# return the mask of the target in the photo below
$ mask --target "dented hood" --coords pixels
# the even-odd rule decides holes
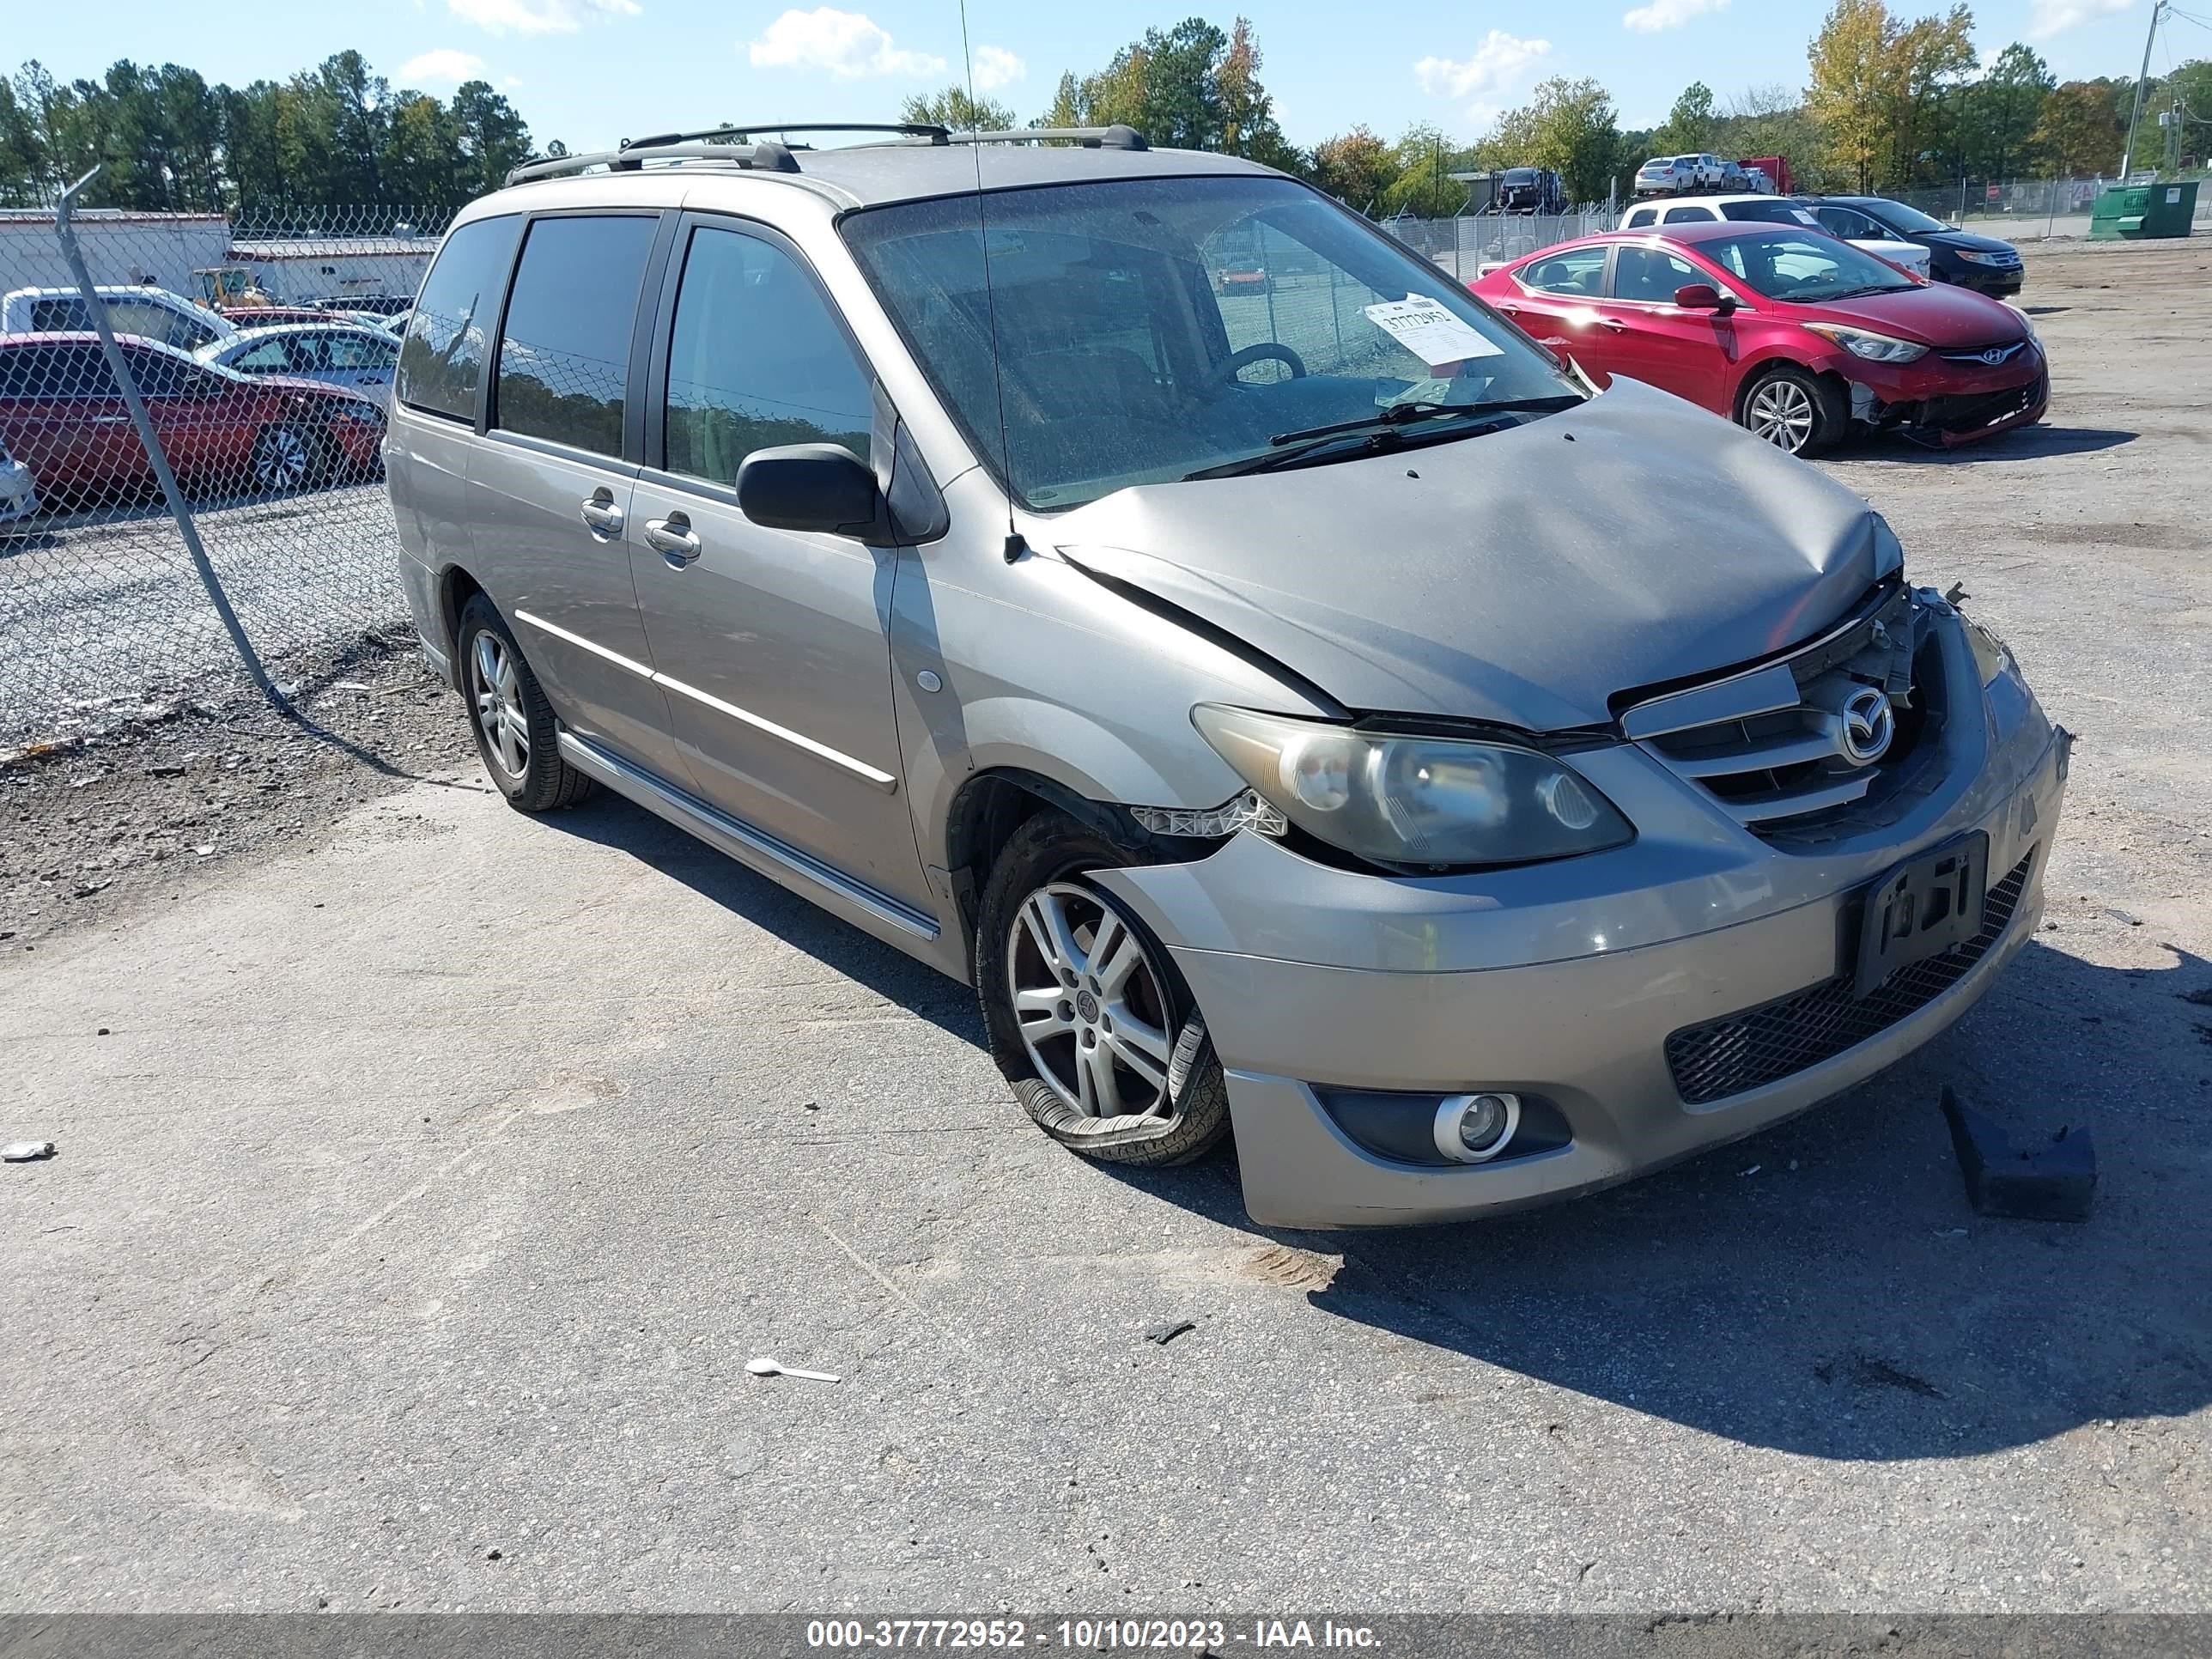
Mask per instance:
[[[1862,500],[1817,471],[1679,398],[1619,378],[1609,391],[1577,410],[1485,435],[1275,474],[1129,488],[1040,526],[1030,538],[1106,580],[1145,590],[1243,640],[1358,711],[1453,714],[1543,732],[1607,722],[1613,693],[1741,664],[1807,638],[1846,608],[1896,559],[1887,532]]]

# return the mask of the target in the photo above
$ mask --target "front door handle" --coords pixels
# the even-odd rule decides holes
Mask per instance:
[[[1625,322],[1613,318],[1599,318],[1599,325],[1612,332],[1620,333],[1627,331],[1629,325]]]
[[[700,539],[691,529],[687,515],[678,510],[664,519],[647,520],[645,527],[645,538],[672,568],[682,568],[698,558],[703,548]]]
[[[602,486],[580,504],[580,517],[594,536],[601,539],[611,539],[621,534],[624,522],[623,510],[615,503],[611,491]]]

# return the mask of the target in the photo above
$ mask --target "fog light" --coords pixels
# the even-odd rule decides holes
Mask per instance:
[[[1434,1118],[1433,1136],[1437,1150],[1449,1161],[1476,1164],[1493,1158],[1506,1148],[1519,1124],[1521,1108],[1518,1097],[1510,1093],[1487,1092],[1448,1097],[1439,1104]]]

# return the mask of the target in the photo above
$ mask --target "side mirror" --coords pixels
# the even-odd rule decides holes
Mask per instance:
[[[891,540],[889,517],[872,470],[845,448],[829,443],[809,443],[757,450],[740,465],[735,483],[738,506],[750,520],[769,528],[849,536],[871,543]]]
[[[1674,303],[1678,308],[1686,310],[1710,310],[1726,317],[1738,307],[1733,296],[1722,295],[1711,283],[1698,283],[1681,286],[1674,292]]]

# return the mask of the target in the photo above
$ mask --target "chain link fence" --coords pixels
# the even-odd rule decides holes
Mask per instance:
[[[0,750],[60,740],[187,699],[218,701],[235,691],[246,669],[195,562],[140,426],[150,428],[216,580],[251,645],[279,683],[310,672],[405,613],[380,451],[398,337],[444,223],[386,209],[235,222],[224,216],[78,210],[70,225],[92,293],[73,272],[54,212],[0,212]],[[100,338],[95,304],[112,338]]]
[[[1381,221],[1382,228],[1462,282],[1474,282],[1488,265],[1516,258],[1543,247],[1613,229],[1620,219],[1618,210],[1595,207],[1556,215],[1486,212],[1437,221],[1403,216]]]

